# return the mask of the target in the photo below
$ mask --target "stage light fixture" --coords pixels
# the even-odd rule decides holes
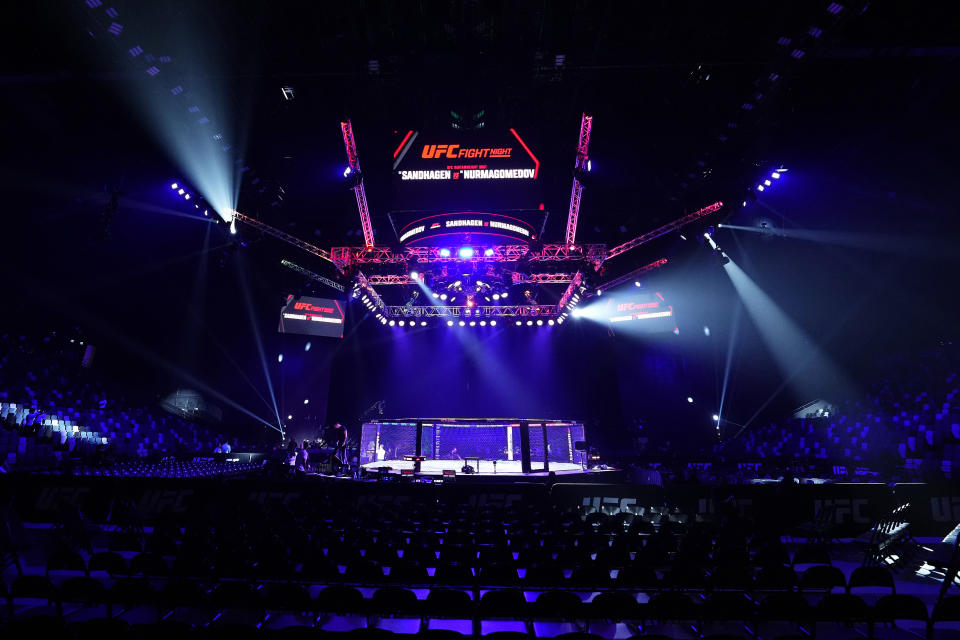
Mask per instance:
[[[480,324],[479,322],[480,326],[486,326],[486,321],[482,320],[481,319]]]
[[[279,354],[278,357],[278,363],[282,363],[283,359],[283,354]]]
[[[531,326],[533,325],[533,321],[529,320],[526,323],[527,326]]]
[[[235,222],[235,218],[234,217],[231,221],[229,229],[231,235],[236,235],[237,231]]]
[[[495,320],[491,320],[490,322],[490,326],[492,327],[497,325],[497,321]]]
[[[778,179],[782,176],[781,175],[780,173],[775,171],[771,173],[771,177],[774,179]]]
[[[439,298],[444,301],[446,301],[448,297],[446,293],[442,293],[444,294],[440,294]]]
[[[563,323],[564,321],[564,317],[560,316],[562,317],[558,318],[557,323],[559,325]]]
[[[180,195],[184,195],[185,191],[183,188],[179,188],[177,192]]]
[[[343,173],[343,177],[346,178],[351,174],[352,170],[353,169],[349,166],[348,166],[344,169]]]
[[[470,321],[469,325],[472,326],[476,326],[476,321]]]
[[[381,317],[380,320],[381,324],[387,325],[387,320],[385,317]]]
[[[462,320],[458,323],[460,327],[466,326],[466,322]]]
[[[757,185],[756,189],[761,192],[764,191],[764,185],[760,184],[758,185]]]
[[[171,189],[175,190],[179,188],[178,185],[178,183],[172,183],[171,185]]]
[[[508,297],[508,292],[504,291],[501,295],[501,298],[504,299]]]
[[[205,216],[209,216],[208,210],[206,209],[204,209],[203,214]]]
[[[598,296],[602,296],[602,291],[601,289],[597,289],[596,291],[596,295]]]
[[[715,414],[714,413],[712,417],[713,421],[718,422],[720,418],[719,419],[719,415]]]
[[[710,329],[708,326],[704,326],[703,328],[704,334],[705,336],[709,337],[710,335]]]
[[[522,325],[522,321],[518,320],[515,323],[516,326],[520,326]]]
[[[436,292],[432,292],[432,296],[435,298],[439,298],[441,296]]]
[[[642,285],[643,284],[639,281],[635,281],[634,283],[636,287],[641,287]]]
[[[461,247],[459,251],[459,257],[462,259],[471,259],[474,255],[474,249],[468,246],[466,247]]]
[[[500,295],[496,293],[495,292],[492,296],[492,298],[494,301],[498,301],[500,299]]]
[[[305,398],[303,404],[305,405],[309,404],[309,398]]]
[[[419,280],[419,273],[416,271],[411,271],[410,274],[410,278],[415,281]]]
[[[448,327],[450,327],[454,325],[454,321],[452,320],[448,320],[446,324],[447,324]]]
[[[313,345],[309,341],[305,344],[304,351],[310,351],[311,346]]]
[[[287,418],[288,420],[292,420],[292,415],[288,415]]]
[[[191,198],[190,194],[185,194],[184,196],[185,200],[190,200]]]
[[[440,257],[444,258],[448,258],[451,254],[450,250],[446,248],[442,248],[439,252]]]
[[[572,310],[571,315],[576,318],[577,318],[581,317],[582,313],[582,311],[578,308]]]
[[[388,324],[390,325],[388,326],[394,326],[396,324],[394,320],[390,320]]]
[[[553,319],[549,319],[547,324],[550,326],[554,326],[555,322]]]
[[[687,398],[687,402],[689,403],[693,403],[693,398],[688,396]]]
[[[538,319],[536,322],[537,326],[541,326],[543,325],[543,321],[542,319]]]
[[[487,257],[491,257],[494,255],[494,251],[492,248],[488,248],[484,251],[484,255]]]
[[[762,183],[766,186],[771,186],[771,184],[772,184],[770,180],[764,180],[764,183]]]
[[[401,327],[405,326],[405,322],[404,320],[400,320],[398,323],[399,326]]]
[[[420,326],[424,327],[427,326],[427,322],[425,321],[421,321]]]

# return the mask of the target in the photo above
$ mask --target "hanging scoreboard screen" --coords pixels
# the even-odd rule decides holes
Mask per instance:
[[[614,294],[608,297],[604,295],[605,300],[601,305],[603,317],[616,328],[647,333],[672,332],[676,325],[673,305],[668,304],[661,293],[632,292],[628,294]]]
[[[288,295],[285,304],[281,310],[279,326],[279,332],[314,336],[343,338],[344,320],[343,306],[339,301],[312,297]]]
[[[467,244],[478,245],[526,244],[538,240],[546,221],[547,212],[540,210],[513,210],[509,211],[454,211],[443,213],[436,213],[428,211],[393,211],[388,215],[400,243],[410,246],[439,246],[447,244],[458,245]]]
[[[446,211],[470,209],[499,209],[538,208],[540,204],[540,161],[527,140],[514,128],[499,132],[450,130],[435,132],[409,130],[399,131],[393,159],[394,210],[417,210]]]

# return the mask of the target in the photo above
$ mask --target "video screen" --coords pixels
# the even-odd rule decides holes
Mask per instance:
[[[603,304],[603,317],[616,328],[635,330],[647,333],[672,332],[676,325],[673,305],[668,304],[661,292],[632,292],[628,294],[613,294]]]
[[[286,333],[325,337],[342,338],[344,333],[344,304],[336,300],[301,296],[288,295],[285,304],[281,310],[279,326],[279,333]]]

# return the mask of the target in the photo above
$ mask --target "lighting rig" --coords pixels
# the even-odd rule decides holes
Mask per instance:
[[[512,318],[514,326],[550,326],[563,323],[587,294],[588,281],[597,277],[606,261],[692,223],[700,221],[722,209],[723,203],[718,201],[612,248],[602,244],[577,244],[575,237],[583,186],[580,178],[590,167],[588,149],[593,118],[583,113],[577,148],[573,186],[564,243],[548,244],[543,243],[483,245],[468,242],[455,246],[417,246],[393,247],[376,245],[366,200],[352,126],[349,120],[341,123],[352,189],[356,195],[365,244],[360,247],[333,247],[327,251],[236,211],[227,211],[232,229],[240,222],[331,262],[340,272],[353,280],[352,297],[359,300],[380,324],[392,326],[424,326],[427,318],[440,318],[449,326],[497,326],[498,318]],[[374,287],[385,286],[417,287],[404,305],[387,304]],[[667,259],[661,259],[596,286],[597,290],[609,289],[666,264]],[[568,285],[557,302],[545,303],[539,299],[539,285]],[[511,291],[513,287],[528,287],[523,292]]]

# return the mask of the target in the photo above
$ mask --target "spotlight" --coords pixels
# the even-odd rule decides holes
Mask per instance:
[[[190,194],[185,194],[184,196],[185,200],[190,200],[191,197]]]
[[[719,415],[715,414],[714,413],[712,417],[713,421],[718,422],[720,418],[719,419]]]
[[[586,167],[588,172],[592,171],[592,161],[588,159]]]
[[[571,315],[578,318],[581,317],[582,313],[581,309],[577,308],[572,310]]]
[[[208,216],[209,214],[207,208],[206,210],[205,208],[203,212],[204,216]]]
[[[343,173],[343,177],[346,178],[350,175],[352,171],[352,167],[347,166],[344,170]]]
[[[774,179],[778,179],[782,176],[781,175],[780,173],[775,171],[771,173],[771,177]]]
[[[508,291],[507,293],[506,291],[501,294],[501,298],[505,299],[506,298],[508,297]]]
[[[520,326],[522,325],[522,321],[518,320],[515,323],[516,326]]]
[[[693,403],[693,398],[688,396],[687,398],[687,402],[689,403]]]
[[[550,326],[554,326],[555,322],[553,319],[549,319],[547,324]]]
[[[446,324],[447,324],[448,328],[449,327],[454,325],[454,321],[452,320],[448,320]]]
[[[434,292],[432,292],[432,296],[435,298],[439,298],[440,297],[438,293]]]
[[[292,420],[293,416],[292,418],[292,415],[288,415],[287,419],[290,420]]]
[[[311,344],[309,341],[305,344],[304,351],[309,351],[312,345]]]
[[[405,326],[405,321],[401,320],[398,323],[399,326],[401,327]]]
[[[177,192],[180,195],[184,195],[185,191],[183,188],[179,188]]]
[[[465,321],[461,320],[458,324],[462,327],[466,325]]]
[[[500,295],[496,293],[495,292],[492,296],[492,298],[495,302],[496,301],[500,299]]]
[[[386,325],[387,323],[387,319],[384,317],[380,317],[380,323]]]
[[[446,293],[442,293],[444,294],[440,294],[439,298],[444,301],[446,301],[448,296],[447,295]]]
[[[420,326],[424,327],[427,326],[427,322],[425,321],[421,321]]]
[[[278,357],[278,363],[282,363],[283,359],[283,355],[281,354],[279,354]]]
[[[494,255],[494,251],[492,248],[488,248],[484,251],[484,255],[487,257],[491,257]]]
[[[601,289],[597,289],[596,291],[596,295],[598,296],[602,296],[602,291]]]
[[[441,248],[439,252],[440,257],[445,258],[446,258],[450,257],[451,253],[449,249],[447,248]]]
[[[542,319],[538,319],[536,322],[537,326],[541,326],[543,325],[543,321]]]
[[[495,320],[491,320],[490,322],[490,326],[492,327],[497,325],[497,321]]]
[[[471,247],[461,247],[459,251],[459,257],[462,259],[471,259],[474,255],[474,249]]]
[[[238,232],[237,231],[235,223],[235,219],[231,219],[230,227],[229,229],[231,234],[234,235]]]
[[[480,326],[486,326],[486,321],[482,320],[479,323]]]
[[[388,324],[390,325],[388,326],[394,326],[396,324],[394,320],[390,320]]]
[[[303,404],[305,405],[309,404],[309,398],[305,398]]]
[[[172,183],[171,185],[171,189],[175,190],[179,188],[178,185],[178,183]]]
[[[757,185],[756,189],[761,192],[764,191],[764,185],[760,184],[758,185]]]
[[[476,321],[470,321],[470,326],[476,326]]]
[[[564,319],[562,316],[559,319],[558,317],[557,324],[559,325],[563,323]]]
[[[533,321],[529,320],[526,323],[527,326],[531,326],[533,325]]]
[[[764,180],[764,183],[762,183],[766,186],[771,186],[771,184],[772,184],[770,180]]]
[[[642,285],[643,284],[639,281],[635,281],[634,283],[636,287],[641,287]]]
[[[705,336],[709,337],[710,335],[710,329],[708,326],[704,326],[703,328],[704,334]]]
[[[419,274],[417,271],[413,271],[411,272],[410,273],[410,278],[415,281],[419,279]]]

